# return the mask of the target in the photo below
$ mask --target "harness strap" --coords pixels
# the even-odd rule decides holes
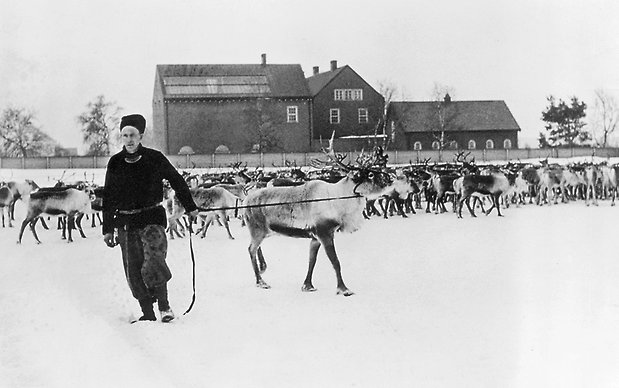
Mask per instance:
[[[195,268],[195,258],[192,241],[192,237],[193,232],[192,225],[192,220],[189,220],[188,228],[189,232],[189,236],[190,252],[192,263],[192,284],[193,292],[192,299],[190,305],[183,315],[188,314],[191,310],[195,302],[196,298],[196,291],[195,287],[196,283]]]
[[[314,199],[302,200],[290,202],[282,202],[262,204],[250,205],[243,205],[235,207],[226,207],[206,208],[198,207],[198,211],[217,211],[222,210],[243,209],[264,207],[277,206],[292,204],[305,203],[320,202],[337,200],[348,199],[361,198],[363,197],[359,194],[347,196],[338,197],[324,198]]]

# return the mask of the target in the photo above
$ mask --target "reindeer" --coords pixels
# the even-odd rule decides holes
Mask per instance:
[[[30,224],[30,228],[37,243],[41,243],[37,235],[35,228],[36,219],[42,214],[59,215],[63,214],[67,216],[68,220],[68,242],[73,242],[71,231],[77,221],[78,226],[82,216],[87,213],[92,213],[91,200],[92,202],[92,194],[73,188],[69,188],[65,190],[40,190],[30,194],[27,204],[27,214],[21,226],[17,243],[21,243],[24,230],[26,225]],[[79,226],[80,235],[84,238],[86,237]]]
[[[384,219],[388,218],[388,213],[393,214],[393,208],[395,207],[396,212],[404,218],[407,217],[406,212],[416,213],[412,204],[412,196],[420,192],[420,190],[415,181],[405,176],[395,178],[392,183],[384,189],[377,201],[383,213]],[[370,213],[367,208],[366,207],[366,212]],[[368,202],[372,203],[370,199]]]
[[[27,179],[23,181],[11,181],[7,183],[8,188],[10,189],[13,197],[13,201],[9,204],[9,214],[10,220],[15,221],[14,210],[16,202],[21,199],[23,200],[25,197],[29,196],[31,192],[36,191],[40,187],[33,181]]]
[[[615,165],[615,166],[602,165],[600,168],[602,176],[602,189],[605,196],[610,194],[612,201],[610,206],[615,206],[615,199],[617,194],[618,184],[618,180],[619,166]]]
[[[600,173],[599,169],[594,165],[587,165],[584,170],[585,192],[585,200],[586,206],[590,205],[589,199],[593,200],[592,201],[593,205],[598,206],[597,196],[596,191],[596,187]]]
[[[204,238],[210,225],[215,219],[219,219],[223,224],[228,234],[229,239],[234,240],[229,228],[228,219],[228,213],[235,209],[237,204],[240,199],[229,191],[224,188],[215,186],[207,189],[199,188],[190,190],[195,203],[201,211],[200,215],[203,219],[203,224],[198,233]],[[209,209],[219,209],[217,210],[207,210]]]
[[[11,190],[8,186],[3,185],[0,189],[0,211],[2,214],[2,227],[5,228],[5,213],[4,209],[7,208],[8,227],[13,227],[11,219],[10,208],[11,204],[14,203],[13,194]]]
[[[311,239],[309,250],[309,268],[301,290],[309,293],[316,290],[312,283],[312,276],[319,248],[323,246],[336,274],[337,282],[337,293],[346,296],[353,295],[342,279],[340,262],[334,246],[334,235],[336,231],[351,232],[358,230],[363,220],[362,213],[365,203],[364,197],[377,197],[390,182],[389,176],[382,171],[383,166],[376,168],[371,164],[359,165],[343,164],[343,158],[336,155],[333,150],[334,132],[329,143],[329,151],[322,150],[330,160],[346,172],[346,176],[336,183],[329,183],[319,180],[312,180],[300,186],[268,187],[250,192],[244,202],[246,223],[250,232],[251,240],[248,250],[258,287],[266,289],[271,288],[260,275],[266,271],[266,262],[263,255],[261,245],[264,239],[274,234]]]
[[[563,202],[568,202],[567,193],[565,186],[565,178],[563,173],[563,169],[559,166],[551,166],[545,163],[537,171],[539,178],[539,189],[537,195],[537,202],[539,206],[543,205],[543,196],[546,195],[547,201],[550,206],[554,201],[554,205],[558,203],[557,194],[555,188],[561,192]],[[553,200],[549,199],[552,193]]]
[[[488,216],[496,205],[498,215],[502,216],[500,209],[500,197],[510,189],[510,182],[504,173],[493,172],[488,175],[473,174],[464,176],[462,182],[462,192],[458,206],[458,218],[462,218],[462,207],[465,202],[472,217],[477,217],[471,208],[468,200],[474,193],[478,193],[491,196],[492,200],[492,206],[485,212]]]

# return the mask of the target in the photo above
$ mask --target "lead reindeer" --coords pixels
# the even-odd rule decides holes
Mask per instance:
[[[244,216],[251,236],[251,242],[248,249],[258,287],[266,289],[271,288],[261,277],[267,266],[262,252],[261,245],[264,239],[272,235],[277,234],[293,237],[310,239],[308,271],[301,290],[309,293],[316,290],[312,283],[312,276],[319,249],[322,245],[334,269],[337,280],[337,294],[349,296],[354,294],[346,286],[342,278],[340,262],[334,246],[334,235],[336,231],[351,232],[358,230],[363,220],[362,211],[365,204],[365,198],[377,197],[390,182],[389,175],[383,172],[383,165],[377,167],[367,160],[362,164],[353,165],[343,163],[343,158],[336,156],[333,150],[333,135],[327,151],[323,150],[328,156],[330,161],[346,172],[346,176],[335,184],[319,180],[312,180],[300,186],[274,187],[260,189],[250,192],[244,202],[245,212]],[[372,158],[373,163],[380,158]]]

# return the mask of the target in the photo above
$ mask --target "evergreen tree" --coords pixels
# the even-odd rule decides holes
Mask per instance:
[[[109,155],[113,147],[119,140],[118,134],[114,135],[120,121],[119,114],[121,110],[114,102],[106,102],[104,95],[99,95],[94,102],[89,102],[87,106],[88,110],[76,118],[81,127],[84,142],[88,147],[87,155],[104,156]]]
[[[545,128],[548,133],[547,141],[549,146],[565,146],[572,147],[578,145],[582,145],[587,141],[591,139],[590,133],[583,128],[586,124],[583,120],[586,115],[586,104],[579,101],[577,97],[572,97],[569,104],[560,99],[557,103],[553,95],[547,98],[549,105],[542,114],[542,120],[546,122]]]

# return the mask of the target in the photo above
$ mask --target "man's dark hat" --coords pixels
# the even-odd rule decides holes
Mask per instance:
[[[142,115],[138,114],[133,114],[125,116],[121,117],[120,128],[121,132],[125,126],[130,126],[134,127],[142,134],[144,133],[146,126],[146,120]]]

